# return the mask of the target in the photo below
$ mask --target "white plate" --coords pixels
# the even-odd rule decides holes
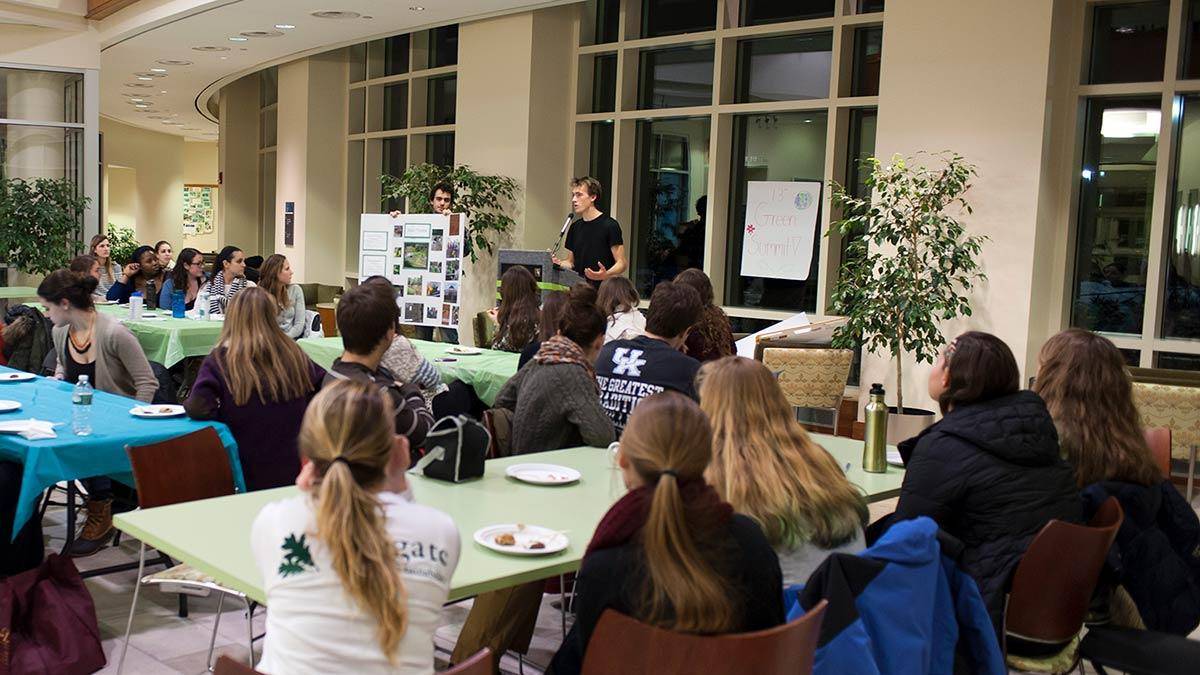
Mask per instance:
[[[11,372],[9,373],[4,373],[0,374],[0,382],[20,382],[32,380],[36,378],[35,374],[24,372]]]
[[[898,449],[889,449],[887,452],[886,460],[889,465],[900,467],[904,467],[904,463],[901,455]]]
[[[168,404],[156,405],[136,406],[130,410],[130,414],[136,417],[145,418],[164,418],[177,417],[185,414],[185,410],[182,405]]]
[[[477,355],[482,354],[482,350],[478,348],[463,346],[453,346],[447,350],[447,353],[458,355]]]
[[[113,300],[103,299],[93,299],[93,303],[97,305],[108,305],[117,304],[117,301]]]
[[[525,556],[547,555],[563,551],[568,547],[569,541],[566,535],[550,529],[533,525],[507,524],[499,524],[482,528],[474,533],[473,538],[475,542],[489,549],[508,555]],[[498,545],[495,540],[497,536],[505,533],[514,535],[515,543],[511,546]],[[545,548],[535,549],[528,548],[536,541],[545,544]]]
[[[574,483],[580,480],[581,476],[580,472],[574,469],[559,465],[535,463],[523,463],[509,466],[506,470],[506,475],[523,482],[541,485],[558,485]]]
[[[21,409],[21,402],[10,400],[0,400],[0,413],[15,411]]]

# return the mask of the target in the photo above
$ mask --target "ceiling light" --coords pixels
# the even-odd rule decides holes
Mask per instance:
[[[226,60],[229,58],[226,56],[222,56],[221,55],[220,60]]]
[[[148,71],[153,73],[164,74],[168,71],[164,68],[150,68]]]
[[[1156,109],[1136,108],[1111,108],[1103,111],[1101,133],[1104,138],[1135,138],[1156,137],[1159,132],[1161,120],[1161,111]]]
[[[133,74],[140,79],[143,78],[153,79],[156,78],[162,78],[166,77],[165,70],[161,72],[137,72]]]
[[[151,107],[150,104],[143,103],[139,103],[134,105],[137,108],[143,109]]]
[[[362,16],[357,12],[341,10],[322,10],[320,11],[311,12],[311,16],[321,19],[332,19],[336,20],[345,19],[356,19]]]
[[[180,67],[193,65],[193,61],[183,60],[161,59],[156,62],[159,64],[167,66],[178,66]]]
[[[248,41],[248,37],[238,36],[232,36],[227,39],[230,41],[239,42],[243,42]]]
[[[152,88],[153,85],[137,82],[132,83],[127,83],[123,86],[134,88]]]
[[[165,90],[161,90],[160,92],[161,94],[165,94],[168,92]]]
[[[214,46],[210,45],[208,46],[197,46],[190,48],[193,50],[203,52],[221,52],[228,51],[231,49],[229,47],[221,46]]]
[[[144,99],[139,97],[136,97],[128,99],[133,103],[140,103],[144,102]]]
[[[238,35],[248,38],[269,38],[282,36],[284,33],[278,30],[249,30],[245,31],[241,31]]]
[[[140,76],[136,78],[140,81],[153,81],[153,77],[144,77]]]
[[[289,24],[274,24],[274,28],[281,30],[290,30],[295,28],[295,25]]]
[[[426,7],[420,6],[410,6],[409,9],[411,11],[424,11]]]

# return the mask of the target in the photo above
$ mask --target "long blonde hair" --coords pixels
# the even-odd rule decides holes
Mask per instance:
[[[288,305],[288,286],[281,281],[280,277],[287,262],[287,258],[280,254],[273,254],[266,259],[261,268],[259,286],[275,299],[281,309]]]
[[[1164,480],[1144,440],[1142,422],[1133,401],[1131,380],[1120,351],[1106,338],[1080,328],[1071,328],[1051,337],[1043,346],[1039,355],[1040,364],[1033,390],[1043,398],[1057,428],[1060,447],[1065,457],[1075,468],[1078,485],[1082,487],[1099,481],[1114,480],[1149,485]]]
[[[389,407],[378,388],[359,381],[341,380],[326,387],[314,397],[305,414],[299,434],[299,450],[315,467],[319,480],[315,493],[317,531],[315,535],[328,549],[334,570],[353,601],[368,613],[378,626],[378,641],[390,662],[407,628],[407,595],[399,569],[396,545],[387,532],[383,508],[373,490],[383,482],[393,448],[393,438]]]
[[[685,501],[681,492],[681,482],[701,480],[712,455],[710,426],[698,405],[688,397],[672,392],[666,392],[643,399],[633,411],[621,439],[620,452],[631,464],[633,469],[653,490],[648,516],[639,536],[648,573],[643,584],[640,619],[666,629],[696,633],[718,633],[733,629],[738,612],[727,590],[727,583],[710,558],[715,548],[712,544],[723,536],[718,525],[705,517],[709,512]]]
[[[869,517],[864,499],[828,452],[812,441],[805,429],[796,421],[791,408],[774,375],[760,362],[732,355],[703,365],[699,376],[701,405],[713,427],[713,458],[704,477],[738,511],[758,521],[771,545],[792,549],[808,541],[826,550],[848,543],[856,537]]]
[[[280,402],[298,399],[314,391],[308,358],[296,343],[283,333],[276,321],[278,309],[270,295],[260,287],[248,287],[231,299],[218,344],[225,349],[214,352],[215,357],[236,405],[246,405],[256,392],[264,402]]]

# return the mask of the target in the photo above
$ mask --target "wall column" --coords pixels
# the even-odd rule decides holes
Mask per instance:
[[[218,200],[218,250],[225,245],[241,246],[252,255],[263,252],[254,250],[259,239],[259,209],[258,140],[259,78],[254,74],[242,78],[222,88],[219,95],[219,167],[221,182]]]

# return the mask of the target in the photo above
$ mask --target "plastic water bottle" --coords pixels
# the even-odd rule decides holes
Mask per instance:
[[[206,288],[200,290],[195,301],[194,306],[196,313],[196,318],[199,320],[208,320],[209,316],[209,294]]]
[[[174,290],[172,293],[172,304],[171,309],[173,318],[181,319],[185,317],[185,313],[186,303],[184,291],[180,290]]]
[[[72,426],[75,435],[86,436],[92,434],[91,419],[91,409],[93,397],[93,388],[90,383],[87,375],[81,375],[73,391],[72,400],[73,405]]]
[[[141,320],[144,300],[140,292],[135,292],[130,297],[129,302],[130,320]]]

